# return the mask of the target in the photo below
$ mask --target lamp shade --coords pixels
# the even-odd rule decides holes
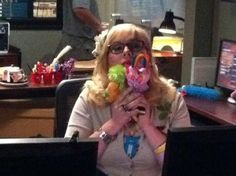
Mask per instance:
[[[166,12],[164,20],[161,24],[159,30],[159,31],[163,33],[176,34],[176,27],[173,21],[174,16],[173,12],[169,11],[167,12]]]
[[[184,19],[180,17],[174,16],[174,13],[170,10],[166,12],[164,20],[161,24],[159,30],[159,32],[171,34],[176,34],[176,28],[175,24],[173,20],[176,19],[183,21],[184,21]]]

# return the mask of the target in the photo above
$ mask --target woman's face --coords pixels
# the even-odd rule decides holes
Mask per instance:
[[[146,52],[144,42],[140,40],[134,39],[130,39],[126,38],[128,39],[118,40],[117,40],[109,45],[108,57],[108,61],[109,67],[116,65],[116,64],[129,65],[131,64],[131,59],[134,54],[138,54],[140,52]]]

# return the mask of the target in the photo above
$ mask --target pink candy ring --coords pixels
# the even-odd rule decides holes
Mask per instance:
[[[137,92],[143,92],[147,90],[149,88],[148,83],[148,82],[150,78],[150,56],[147,54],[140,53],[135,59],[135,63],[133,67],[131,66],[128,67],[128,70],[126,75],[127,81],[129,86],[134,88]],[[145,67],[143,63],[141,62],[145,61]]]
[[[135,62],[134,67],[137,67],[142,64],[142,61],[146,61],[146,66],[151,64],[150,60],[150,56],[147,54],[139,53],[141,54],[137,54],[139,55],[135,58]]]

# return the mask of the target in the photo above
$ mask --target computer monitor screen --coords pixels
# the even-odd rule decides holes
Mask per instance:
[[[217,68],[217,73],[216,86],[217,86],[224,89],[222,90],[231,91],[236,90],[236,41],[226,40],[221,40],[219,51],[218,61]]]
[[[62,0],[45,0],[41,1],[35,0],[0,0],[0,20],[5,20],[9,22],[11,27],[11,29],[25,29],[46,28],[58,28],[60,29],[62,25]]]
[[[98,141],[94,140],[79,140],[76,142],[69,142],[69,139],[57,138],[22,138],[20,139],[0,139],[0,175],[11,176],[23,175],[26,176],[41,176],[66,175],[72,176],[77,175],[89,176],[96,175],[97,149],[98,145]]]
[[[200,126],[198,127],[181,128],[171,129],[168,132],[167,138],[166,149],[164,159],[163,171],[162,176],[177,176],[175,175],[184,176],[219,176],[224,175],[231,176],[236,175],[236,126]]]

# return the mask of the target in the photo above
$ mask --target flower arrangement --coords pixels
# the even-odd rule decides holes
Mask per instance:
[[[108,33],[108,29],[103,31],[99,34],[100,35],[95,36],[94,41],[95,39],[95,48],[92,52],[92,53],[96,58],[99,54],[100,55],[101,50],[105,41],[106,37]]]

